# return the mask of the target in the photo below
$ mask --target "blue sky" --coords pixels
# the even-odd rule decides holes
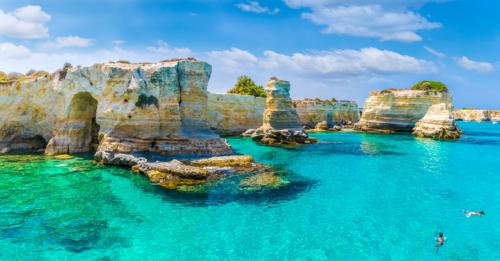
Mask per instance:
[[[32,68],[52,71],[62,66],[65,61],[83,65],[122,59],[152,62],[175,57],[192,56],[213,64],[213,72],[209,87],[209,91],[222,93],[232,86],[239,75],[246,74],[255,79],[257,83],[264,84],[269,77],[276,76],[291,81],[293,98],[318,97],[322,98],[353,99],[361,103],[371,90],[394,87],[407,87],[422,79],[433,79],[445,82],[453,93],[455,106],[500,109],[500,18],[500,1],[444,0],[279,0],[272,1],[182,0],[143,1],[131,0],[42,1],[1,0],[0,5],[0,70],[25,72]]]

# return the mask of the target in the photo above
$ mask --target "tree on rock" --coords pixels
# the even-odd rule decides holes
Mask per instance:
[[[447,92],[448,90],[447,86],[443,83],[438,81],[433,81],[423,80],[425,81],[421,81],[414,85],[411,89],[414,90],[433,91],[438,92]]]
[[[252,95],[256,97],[266,97],[266,95],[263,87],[255,84],[255,82],[249,77],[245,75],[239,77],[237,82],[228,92],[228,93],[233,94],[248,95]]]

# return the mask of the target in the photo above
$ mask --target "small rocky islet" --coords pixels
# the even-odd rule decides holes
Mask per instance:
[[[374,92],[367,98],[361,117],[357,104],[351,101],[291,100],[290,95],[290,82],[272,77],[264,88],[267,98],[229,94],[225,95],[208,93],[207,88],[212,65],[190,58],[163,61],[158,63],[129,63],[111,62],[88,67],[66,68],[51,74],[37,74],[18,80],[0,83],[0,95],[8,98],[0,100],[0,151],[4,153],[20,150],[37,151],[41,150],[60,159],[69,158],[68,154],[95,151],[95,162],[107,165],[124,166],[145,175],[153,182],[166,189],[194,192],[206,185],[233,176],[242,176],[238,188],[248,192],[279,188],[290,184],[285,175],[271,166],[256,162],[249,155],[235,155],[230,146],[220,135],[245,135],[264,145],[284,146],[316,143],[315,139],[309,136],[305,129],[320,131],[339,131],[344,127],[366,132],[411,132],[416,135],[441,139],[456,139],[461,134],[454,122],[451,98],[447,91],[397,90]],[[176,159],[165,161],[149,161],[137,153],[166,155]],[[191,155],[191,159],[186,160],[186,155]]]

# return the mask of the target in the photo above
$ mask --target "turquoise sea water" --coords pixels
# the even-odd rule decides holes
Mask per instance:
[[[131,173],[126,169],[96,166],[85,156],[67,160],[59,160],[38,155],[0,155],[0,260],[7,260],[496,260],[500,260],[500,124],[482,123],[459,123],[465,132],[461,141],[448,142],[416,138],[410,135],[385,135],[350,133],[335,133],[313,134],[321,142],[313,145],[287,149],[259,146],[248,139],[234,138],[228,139],[236,151],[252,155],[259,161],[285,168],[293,185],[285,189],[252,195],[236,193],[223,184],[202,195],[182,194],[164,190],[151,184],[145,177]],[[437,255],[434,251],[435,233],[443,231],[448,239]],[[481,218],[465,218],[461,209],[484,210],[487,214]]]

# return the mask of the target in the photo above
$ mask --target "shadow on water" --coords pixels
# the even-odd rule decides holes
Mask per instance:
[[[488,139],[481,139],[465,137],[463,137],[456,141],[456,142],[464,144],[479,145],[500,146],[500,140]]]

